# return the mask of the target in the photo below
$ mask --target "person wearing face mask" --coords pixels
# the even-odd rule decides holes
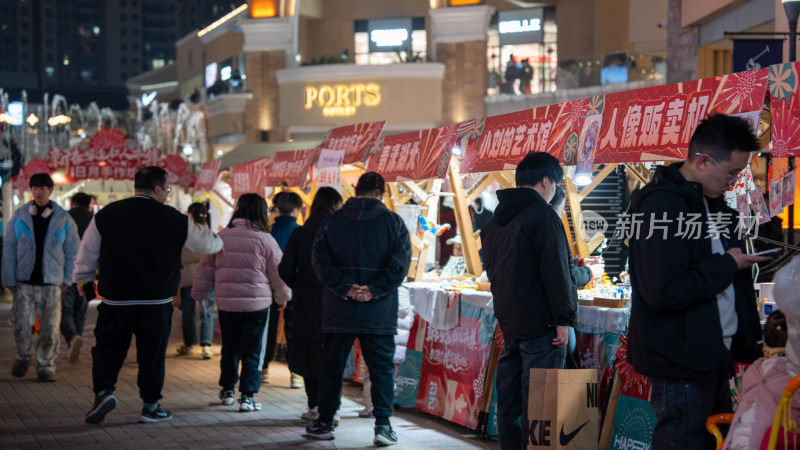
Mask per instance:
[[[577,306],[577,294],[573,284],[570,268],[571,262],[565,231],[560,218],[548,203],[555,194],[557,186],[563,179],[563,172],[556,158],[544,152],[528,154],[518,165],[515,175],[517,188],[500,190],[497,194],[499,202],[492,219],[482,233],[483,260],[493,293],[494,311],[504,338],[504,347],[498,359],[496,379],[498,399],[497,412],[501,449],[521,449],[527,437],[527,415],[529,376],[531,368],[564,368],[569,334],[568,327],[575,325]]]
[[[760,355],[757,344],[762,339],[750,268],[755,263],[765,261],[770,257],[746,255],[744,243],[735,231],[739,213],[725,204],[724,194],[736,181],[759,146],[748,122],[741,118],[719,114],[701,121],[689,141],[688,156],[685,162],[659,167],[649,185],[632,195],[631,218],[641,221],[639,232],[630,233],[629,261],[632,290],[627,359],[640,374],[647,376],[652,387],[650,404],[657,417],[653,435],[653,447],[665,449],[702,448],[708,438],[713,449],[713,440],[704,427],[706,418],[712,414],[730,412],[732,406],[729,379],[734,373],[734,362],[750,363]]]

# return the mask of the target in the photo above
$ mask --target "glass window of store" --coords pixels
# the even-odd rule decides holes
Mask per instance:
[[[555,78],[557,66],[557,29],[555,21],[555,8],[550,7],[500,11],[493,16],[488,32],[487,53],[489,76],[488,95],[506,94],[515,95],[534,93],[552,92],[556,90]]]
[[[392,64],[402,62],[410,62],[425,61],[427,57],[427,39],[424,16],[417,18],[355,20],[355,64],[369,65]]]

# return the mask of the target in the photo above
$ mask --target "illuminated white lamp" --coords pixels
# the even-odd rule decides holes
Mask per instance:
[[[192,145],[190,144],[184,144],[182,148],[182,151],[184,155],[188,156],[192,155],[194,150]]]
[[[586,186],[592,183],[592,173],[588,172],[577,172],[574,176],[573,181],[576,186]]]

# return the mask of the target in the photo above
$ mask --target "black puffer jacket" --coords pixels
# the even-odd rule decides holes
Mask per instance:
[[[494,311],[504,335],[519,340],[535,339],[552,331],[556,325],[574,326],[577,307],[574,272],[562,222],[555,212],[535,190],[528,188],[515,188],[498,191],[499,204],[490,223],[482,233],[482,245],[485,267],[489,278],[494,299]]]
[[[400,216],[388,210],[379,200],[370,198],[350,198],[341,209],[331,214],[323,223],[318,233],[312,249],[312,260],[316,273],[324,286],[322,328],[323,333],[342,334],[366,334],[395,335],[397,326],[398,296],[397,289],[405,278],[410,263],[411,249],[409,233]],[[375,298],[368,302],[358,302],[346,296],[352,285],[367,285]]]
[[[757,356],[757,344],[761,336],[752,278],[749,270],[738,270],[734,259],[729,254],[712,254],[701,184],[686,181],[679,170],[681,163],[658,169],[651,183],[632,196],[631,212],[642,213],[641,235],[630,239],[630,266],[632,293],[627,359],[640,374],[661,378],[679,380],[707,379],[733,373],[733,361],[752,362]],[[716,296],[733,282],[739,329],[734,336],[731,352],[724,345]],[[720,199],[708,199],[709,212],[730,214],[731,223],[725,227],[729,237],[720,229],[722,243],[725,250],[736,247],[746,250],[734,231],[738,214]],[[687,214],[701,214],[702,230],[700,238],[678,237],[680,217],[688,218]],[[667,237],[659,228],[648,238],[651,214],[659,220],[657,227],[662,225],[663,213],[668,220]]]

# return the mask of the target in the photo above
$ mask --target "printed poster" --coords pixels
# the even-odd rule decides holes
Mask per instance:
[[[787,174],[783,177],[783,200],[782,204],[784,208],[793,205],[794,201],[795,191],[795,175],[796,171],[793,170]]]
[[[769,196],[770,204],[769,202],[770,214],[772,216],[776,216],[783,212],[783,201],[782,192],[783,184],[782,179],[778,179],[770,183],[769,190]]]
[[[756,190],[751,191],[749,195],[753,211],[755,216],[758,220],[760,224],[764,224],[770,222],[771,218],[770,212],[762,193],[759,189],[754,189]]]

